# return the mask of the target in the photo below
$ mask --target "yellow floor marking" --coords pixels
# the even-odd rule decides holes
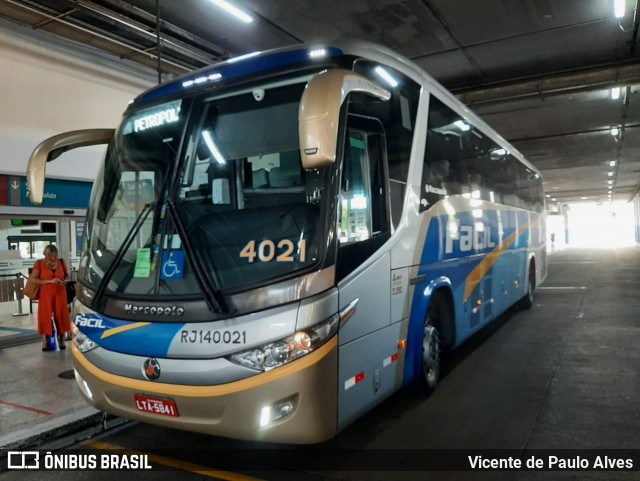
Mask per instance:
[[[131,449],[122,446],[96,441],[87,441],[80,443],[91,448],[101,450],[122,450],[128,454],[147,455],[149,460],[154,463],[163,465],[182,470],[214,478],[230,481],[261,481],[260,479],[235,473],[219,470],[212,469],[208,467],[175,459]]]

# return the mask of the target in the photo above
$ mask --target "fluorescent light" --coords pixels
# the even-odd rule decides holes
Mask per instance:
[[[619,134],[619,129],[616,127],[612,127],[611,130],[611,135],[616,136]]]
[[[245,23],[249,23],[253,22],[253,18],[246,13],[230,3],[225,0],[211,0],[215,5],[221,8],[234,16]]]
[[[227,60],[228,63],[232,63],[240,61],[249,58],[260,55],[263,52],[259,51],[256,51],[252,52],[235,57],[231,58]]]
[[[621,18],[625,16],[625,6],[626,0],[614,0],[614,13],[616,18]]]
[[[608,174],[609,177],[612,177],[613,176],[613,172],[611,171],[609,171]]]
[[[217,162],[223,166],[226,162],[226,161],[220,152],[215,143],[212,137],[210,132],[207,130],[202,131],[202,135],[204,139],[207,146]]]
[[[611,99],[615,100],[619,99],[620,95],[620,87],[615,87],[611,89]]]
[[[581,198],[582,200],[586,200],[589,198],[586,196],[582,196]]]
[[[611,184],[613,183],[613,180],[608,180],[608,183]]]
[[[615,160],[611,160],[613,161],[610,161],[609,165],[612,167],[614,167],[616,165],[616,161]]]
[[[461,120],[458,120],[453,123],[453,124],[461,130],[464,131],[468,131],[470,128],[470,126],[465,122]]]
[[[392,76],[383,68],[379,66],[377,66],[374,70],[377,75],[379,76],[392,87],[396,87],[398,84],[397,80]]]

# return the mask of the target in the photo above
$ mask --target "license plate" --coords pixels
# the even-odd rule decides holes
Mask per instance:
[[[137,409],[142,412],[173,417],[177,417],[179,416],[175,401],[168,398],[159,398],[142,395],[135,395],[134,397]]]

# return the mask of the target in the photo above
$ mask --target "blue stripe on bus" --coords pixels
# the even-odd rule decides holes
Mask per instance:
[[[535,238],[538,227],[534,221],[539,215],[522,211],[494,210],[484,210],[480,212],[460,212],[450,215],[437,216],[430,219],[425,242],[422,248],[420,268],[417,275],[426,277],[424,282],[415,287],[410,309],[403,383],[407,384],[421,371],[422,333],[426,312],[433,292],[440,287],[448,287],[453,295],[457,318],[455,323],[456,345],[463,341],[485,324],[487,320],[471,312],[479,296],[479,288],[485,279],[491,279],[492,298],[496,297],[497,292],[493,292],[502,281],[511,283],[516,271],[525,269],[532,231]],[[495,257],[478,283],[472,288],[470,293],[465,294],[469,276],[492,252]],[[507,308],[500,295],[499,302],[482,309],[492,309],[489,319],[493,319]],[[452,224],[456,224],[458,239],[450,235],[447,240],[447,229],[453,229]],[[466,295],[469,295],[469,312],[462,312]],[[513,295],[507,299],[510,305],[517,300]],[[499,235],[500,222],[503,234]],[[514,235],[513,242],[507,242]]]
[[[184,327],[185,323],[141,323],[134,321],[117,320],[106,316],[95,314],[83,314],[76,316],[75,322],[78,329],[101,347],[111,351],[150,357],[166,357],[171,343],[177,332]],[[109,335],[110,331],[118,328],[123,330],[114,335]],[[130,327],[131,329],[121,329]]]
[[[221,74],[219,81],[223,82],[232,79],[252,75],[275,68],[307,62],[310,60],[309,53],[312,49],[304,49],[273,53],[267,53],[236,62],[224,62],[208,67],[203,68],[192,74],[155,88],[143,93],[135,99],[134,104],[145,102],[188,90],[190,88],[197,88],[197,84],[193,87],[183,87],[184,83],[212,75]],[[324,58],[336,57],[343,54],[342,50],[334,47],[327,47],[324,56],[319,58],[320,62]],[[208,85],[216,82],[214,80],[202,84]]]

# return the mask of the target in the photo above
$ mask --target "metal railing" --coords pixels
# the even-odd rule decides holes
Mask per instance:
[[[0,302],[11,302],[15,301],[17,304],[17,312],[13,313],[13,316],[20,316],[29,314],[22,311],[22,301],[25,297],[23,291],[25,279],[28,277],[21,273],[16,273],[14,274],[0,274]]]

